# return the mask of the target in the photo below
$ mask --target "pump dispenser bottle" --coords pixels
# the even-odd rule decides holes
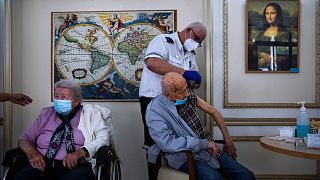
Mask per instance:
[[[300,112],[299,113],[297,117],[296,127],[297,129],[297,137],[300,138],[306,137],[310,130],[310,122],[309,117],[307,113],[307,109],[304,106],[305,102],[299,102],[296,104],[301,104]]]

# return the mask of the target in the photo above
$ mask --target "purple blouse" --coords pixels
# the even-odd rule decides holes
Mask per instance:
[[[59,118],[54,109],[53,106],[51,106],[42,109],[38,117],[28,129],[23,132],[19,139],[23,139],[27,141],[31,144],[35,146],[40,153],[44,156],[46,154],[50,140],[55,130],[62,122]],[[72,131],[73,133],[76,151],[80,149],[84,144],[84,137],[82,133],[78,127],[80,119],[80,114],[82,109],[81,107],[77,113],[71,121],[71,125],[73,129]],[[65,140],[64,138],[54,159],[59,160],[63,160],[67,153],[66,148]]]

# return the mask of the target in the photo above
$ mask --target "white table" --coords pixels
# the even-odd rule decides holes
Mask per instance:
[[[284,141],[279,141],[270,139],[267,137],[262,137],[261,136],[260,141],[261,146],[269,150],[279,153],[292,156],[305,158],[320,161],[320,149],[315,149],[307,148],[305,143],[298,143],[296,147],[295,144],[296,143],[288,143]]]

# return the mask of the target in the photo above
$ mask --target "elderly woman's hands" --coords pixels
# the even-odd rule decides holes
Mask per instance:
[[[44,159],[42,155],[43,154],[41,154],[37,151],[33,151],[29,153],[26,153],[29,160],[30,165],[34,168],[41,170],[39,171],[44,171],[46,166],[45,160]]]
[[[36,150],[36,148],[31,144],[27,141],[23,139],[19,139],[21,140],[18,140],[18,144],[22,151],[25,152],[28,158],[29,162],[32,167],[41,170],[39,171],[44,171],[46,167],[46,164],[42,154]]]
[[[78,151],[67,154],[63,160],[63,166],[67,166],[70,170],[71,169],[75,168],[78,162],[78,158],[79,159],[86,156],[86,152],[82,149],[78,150]]]

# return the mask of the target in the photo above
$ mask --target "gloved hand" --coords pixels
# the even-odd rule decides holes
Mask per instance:
[[[183,77],[187,80],[191,80],[195,81],[196,84],[200,84],[201,82],[201,77],[199,73],[197,72],[199,71],[193,71],[187,70],[183,73]]]

